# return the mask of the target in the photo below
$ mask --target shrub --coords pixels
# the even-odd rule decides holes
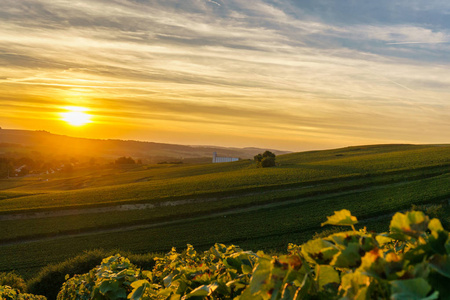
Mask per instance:
[[[130,157],[121,157],[117,159],[116,158],[115,164],[120,164],[118,165],[125,164],[134,164],[136,163],[135,160]]]
[[[62,287],[57,297],[58,300],[73,299],[125,299],[132,289],[131,284],[139,279],[141,274],[139,269],[126,258],[119,255],[116,255],[103,259],[101,264],[88,273],[83,275],[76,275],[65,282]]]
[[[82,254],[58,264],[55,264],[44,267],[37,275],[28,282],[28,291],[33,294],[44,295],[49,299],[56,299],[57,295],[66,279],[66,275],[72,276],[76,274],[82,274],[88,272],[102,261],[103,258],[111,255],[118,251],[108,251],[97,249],[95,250],[87,251]],[[137,255],[129,254],[128,257],[140,267],[150,269],[153,267],[155,254]]]
[[[46,297],[42,296],[38,296],[30,294],[22,293],[18,290],[5,285],[5,286],[0,285],[0,299],[5,300],[46,300]]]
[[[10,273],[0,273],[0,286],[8,286],[17,290],[22,293],[27,291],[27,286],[23,278],[13,272],[8,272]]]
[[[58,296],[57,300],[70,299],[99,299],[103,300],[122,299],[180,299],[179,295],[186,295],[186,299],[191,297],[204,296],[220,287],[220,299],[232,299],[241,293],[248,284],[250,279],[250,273],[254,266],[257,256],[251,252],[246,252],[235,246],[226,247],[217,243],[214,247],[204,253],[198,253],[189,244],[187,249],[181,253],[177,253],[175,249],[168,253],[162,258],[156,258],[156,263],[152,271],[141,271],[126,258],[118,254],[104,259],[101,264],[93,269],[88,273],[81,275],[76,275],[65,282]],[[213,283],[206,287],[205,283]]]

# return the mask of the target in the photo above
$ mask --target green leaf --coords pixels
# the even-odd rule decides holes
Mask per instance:
[[[368,287],[361,287],[357,293],[354,299],[357,300],[363,300],[370,299],[368,293]]]
[[[431,232],[435,232],[444,231],[444,229],[439,219],[434,218],[429,222],[428,227],[428,228]]]
[[[218,288],[218,283],[213,283],[209,285],[202,285],[195,289],[184,297],[186,299],[190,298],[191,297],[203,297],[208,296]]]
[[[185,296],[185,299],[196,296],[203,297],[207,296],[209,293],[209,289],[206,285],[202,285],[195,289],[191,292]]]
[[[248,274],[252,273],[253,268],[251,266],[244,264],[242,266],[242,270],[243,274]]]
[[[441,255],[437,254],[432,257],[432,258],[429,263],[430,267],[442,275],[448,278],[450,278],[450,260],[448,255]]]
[[[429,283],[434,289],[434,290],[439,291],[439,295],[440,299],[450,299],[450,286],[448,283],[449,279],[445,277],[436,272],[431,272],[428,277],[427,279]]]
[[[445,231],[432,232],[432,233],[429,237],[429,245],[435,253],[440,254],[446,254],[447,252],[446,247],[446,243],[449,238],[449,234]]]
[[[335,283],[339,284],[340,283],[340,279],[339,274],[333,267],[326,265],[316,265],[316,275],[317,281],[319,285],[319,289],[323,290],[323,286],[324,286],[331,283]]]
[[[413,274],[414,278],[419,278],[419,277],[423,278],[427,278],[428,277],[430,273],[430,269],[429,264],[427,261],[422,261],[424,262],[418,263],[414,266]]]
[[[328,224],[332,225],[343,226],[353,226],[353,225],[358,223],[357,218],[351,215],[351,211],[344,209],[343,210],[337,211],[334,212],[334,215],[330,216],[327,217],[327,221],[321,224],[323,226]]]
[[[309,277],[311,276],[305,275],[303,280],[300,286],[300,288],[298,288],[295,294],[293,299],[302,299],[306,298],[313,284],[313,279]]]
[[[361,261],[361,257],[359,253],[360,249],[360,247],[359,243],[350,243],[345,249],[341,251],[334,255],[333,259],[330,264],[330,265],[341,268],[349,268],[356,267]]]
[[[332,234],[324,239],[329,240],[335,243],[338,247],[342,246],[346,247],[347,246],[349,242],[355,242],[359,241],[360,237],[360,233],[353,231],[343,231],[345,232],[340,232]]]
[[[244,290],[244,292],[238,297],[234,299],[245,300],[263,300],[263,298],[259,295],[253,295],[249,287],[248,288]]]
[[[161,296],[165,298],[169,297],[173,292],[173,290],[169,288],[164,288],[166,289],[162,289],[158,290],[158,296]]]
[[[181,295],[176,294],[172,294],[174,295],[171,295],[170,300],[180,300],[181,299]]]
[[[133,287],[134,288],[132,292],[128,295],[128,299],[135,300],[141,299],[146,289],[150,287],[150,283],[146,280],[139,280],[132,283],[131,282],[131,287]]]
[[[382,246],[388,243],[390,243],[396,241],[392,238],[387,236],[385,236],[385,232],[384,234],[379,234],[375,236],[376,240],[380,246]]]
[[[238,271],[242,270],[241,269],[242,262],[240,260],[233,257],[227,257],[227,258],[223,260],[223,262],[227,268],[233,269]]]
[[[261,287],[263,287],[271,272],[271,268],[272,264],[271,264],[270,260],[269,260],[265,258],[259,258],[258,263],[255,268],[250,282],[250,292],[252,295],[257,293],[258,292],[264,288]]]
[[[429,222],[429,218],[423,212],[419,211],[411,211],[404,214],[397,212],[393,217],[390,224],[390,229],[394,234],[395,238],[402,239],[406,238],[402,235],[411,236],[417,238],[427,230]]]
[[[113,293],[109,296],[111,300],[119,300],[126,299],[127,295],[125,289],[121,288]]]
[[[163,282],[165,287],[169,287],[172,282],[172,280],[174,276],[172,273],[168,275],[163,279]]]
[[[112,291],[115,292],[118,288],[119,290],[119,283],[116,281],[110,280],[106,280],[102,282],[99,288],[101,294],[105,295],[107,293]]]
[[[344,274],[341,279],[341,286],[340,288],[344,291],[345,299],[359,299],[366,294],[368,285],[370,281],[368,276],[361,273],[362,272],[356,271],[358,272]]]
[[[391,281],[391,290],[392,294],[391,299],[400,300],[400,299],[419,300],[425,300],[438,299],[439,292],[434,292],[431,296],[427,297],[427,294],[431,291],[432,287],[428,284],[426,280],[422,278],[414,278],[416,279],[399,280]]]
[[[313,239],[302,245],[302,252],[305,257],[312,262],[322,264],[331,261],[334,255],[339,252],[339,251],[334,244],[328,241],[321,239]]]

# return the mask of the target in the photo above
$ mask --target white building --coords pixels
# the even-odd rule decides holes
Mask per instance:
[[[238,161],[239,159],[240,158],[224,157],[218,157],[216,152],[213,152],[213,154],[212,163],[216,163],[231,162]]]

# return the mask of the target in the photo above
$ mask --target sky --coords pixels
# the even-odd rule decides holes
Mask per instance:
[[[342,1],[326,0],[296,1],[264,0],[0,0],[0,127],[11,129],[46,130],[53,133],[92,138],[136,140],[182,144],[265,148],[298,151],[370,144],[403,143],[450,143],[450,1],[416,0]],[[64,115],[73,109],[90,115],[87,125],[75,126],[64,121]]]

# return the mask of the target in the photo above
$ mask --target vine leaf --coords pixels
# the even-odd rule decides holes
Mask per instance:
[[[328,224],[332,225],[343,226],[352,226],[358,223],[356,216],[352,216],[350,211],[345,209],[339,211],[335,211],[334,215],[330,216],[327,217],[327,221],[321,224],[323,226]]]
[[[439,299],[439,292],[435,292],[427,297],[427,295],[432,289],[425,279],[421,278],[414,278],[416,279],[400,280],[396,280],[391,282],[391,288],[392,294],[391,299],[398,300],[402,299],[419,300],[430,300]]]
[[[218,288],[218,284],[217,283],[213,283],[209,285],[204,285],[200,286],[185,296],[183,299],[187,299],[193,297],[204,297],[208,296]]]
[[[150,285],[148,281],[146,280],[139,280],[132,283],[131,282],[131,287],[133,287],[134,288],[132,292],[128,295],[128,299],[135,300],[141,299],[146,289],[150,287]]]
[[[342,250],[334,256],[332,261],[331,261],[330,265],[341,268],[350,268],[355,267],[359,264],[361,260],[360,251],[361,249],[359,243],[350,243],[346,248]]]
[[[304,244],[301,251],[307,260],[313,263],[325,264],[330,262],[335,254],[337,254],[339,251],[334,244],[328,241],[321,239],[314,239],[316,240],[311,240]]]
[[[442,275],[448,278],[450,278],[450,260],[448,255],[442,255],[436,254],[430,261],[429,266],[433,269]]]
[[[397,212],[393,217],[390,224],[390,229],[394,236],[390,236],[398,239],[403,240],[407,239],[407,236],[417,238],[421,235],[427,230],[429,222],[429,218],[423,212],[419,211],[410,211],[405,214]],[[433,226],[436,227],[436,225]]]
[[[317,281],[321,290],[327,285],[330,284],[335,284],[339,285],[340,283],[340,279],[339,274],[332,266],[324,265],[316,265],[316,273]]]

